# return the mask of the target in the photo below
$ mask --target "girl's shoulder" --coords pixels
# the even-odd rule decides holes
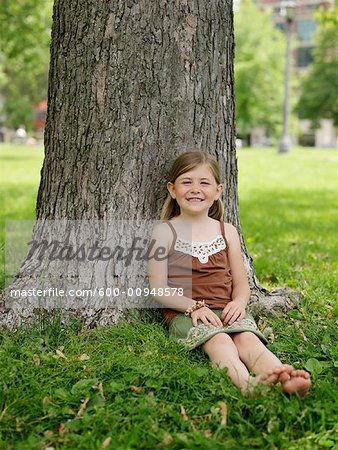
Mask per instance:
[[[152,232],[152,239],[155,239],[157,244],[160,245],[164,245],[168,248],[171,245],[172,241],[172,233],[170,233],[170,225],[167,223],[170,221],[164,221],[156,223],[153,227]]]
[[[226,222],[223,221],[224,228],[224,232],[228,243],[230,243],[235,240],[236,241],[238,241],[239,237],[239,234],[237,229],[233,224]]]
[[[231,232],[232,233],[236,233],[238,234],[237,228],[232,224],[227,222],[222,221],[225,229]]]

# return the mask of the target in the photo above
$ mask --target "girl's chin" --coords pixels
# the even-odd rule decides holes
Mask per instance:
[[[193,208],[195,207],[190,208],[184,207],[180,207],[182,214],[182,212],[187,214],[188,215],[201,215],[205,214],[207,215],[210,208],[211,207],[205,208]]]

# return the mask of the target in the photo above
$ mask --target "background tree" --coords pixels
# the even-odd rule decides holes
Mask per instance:
[[[99,232],[99,240],[111,232],[124,244],[124,231],[109,225],[109,220],[128,219],[128,230],[140,230],[142,220],[157,220],[165,195],[165,174],[173,158],[183,151],[196,147],[205,149],[218,159],[224,179],[225,219],[240,228],[237,191],[237,168],[234,138],[235,134],[234,81],[233,63],[234,47],[232,2],[228,0],[189,2],[185,0],[165,3],[144,0],[119,2],[111,1],[80,1],[56,0],[54,8],[49,83],[47,124],[45,134],[45,157],[38,196],[36,217],[39,221],[33,236],[39,240],[45,231],[59,240],[92,242],[94,233]],[[136,276],[141,284],[143,280],[131,270],[124,271],[112,260],[104,264],[86,261],[75,266],[67,260],[50,261],[27,258],[22,265],[17,279],[11,288],[32,288],[47,280],[47,287],[58,283],[66,288],[75,283],[80,288],[118,285],[132,286]],[[288,308],[294,302],[282,292],[268,293],[260,287],[254,274],[250,257],[244,253],[255,304],[259,301],[267,308]],[[77,311],[89,325],[118,321],[116,308],[87,307]],[[24,314],[27,318],[33,311],[28,308],[23,312],[18,301],[13,309],[4,312],[3,322],[12,327]],[[76,228],[68,230],[66,225],[78,220]],[[49,228],[45,225],[47,220],[53,221]],[[86,220],[86,232],[81,234]]]
[[[338,79],[337,75],[338,71],[338,6],[334,8],[319,11],[314,15],[318,22],[318,28],[315,45],[313,52],[313,62],[301,85],[300,94],[297,110],[300,118],[305,119],[310,119],[315,127],[319,126],[320,118],[332,119],[335,126],[338,127]]]
[[[265,127],[268,135],[275,135],[279,133],[281,124],[283,95],[284,45],[284,40],[280,31],[276,29],[269,14],[261,9],[250,0],[241,0],[238,12],[234,14],[235,24],[235,82],[236,104],[236,123],[237,133],[241,136],[248,136],[254,127]]]
[[[52,0],[18,0],[14,2],[10,0],[2,0],[0,4],[0,20],[1,24],[0,45],[2,49],[0,63],[0,77],[1,89],[0,94],[3,100],[1,114],[5,123],[8,127],[16,128],[19,124],[25,124],[28,130],[32,130],[34,117],[33,113],[35,104],[46,98],[48,76],[47,78],[49,56],[50,36],[52,17]]]

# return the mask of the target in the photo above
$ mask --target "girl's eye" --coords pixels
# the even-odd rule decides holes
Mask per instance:
[[[206,185],[210,185],[210,183],[206,182],[201,182],[201,184]]]
[[[183,181],[183,184],[186,185],[192,183],[189,181]]]

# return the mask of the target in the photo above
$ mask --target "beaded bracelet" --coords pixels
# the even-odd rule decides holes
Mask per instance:
[[[196,302],[193,305],[187,309],[184,314],[187,316],[190,316],[192,312],[201,308],[205,306],[205,307],[209,307],[208,306],[205,302],[205,300],[201,300]]]

